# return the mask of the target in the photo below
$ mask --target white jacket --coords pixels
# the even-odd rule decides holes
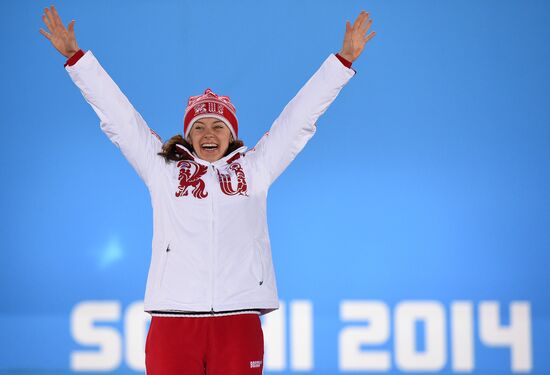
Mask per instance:
[[[316,120],[323,114],[355,72],[341,63],[334,54],[330,55],[287,106],[254,148],[248,151],[244,146],[214,163],[199,159],[167,163],[157,153],[161,151],[162,143],[95,58],[90,50],[73,65],[65,68],[87,101],[99,117],[101,129],[120,150],[148,187],[152,202],[154,221],[151,259],[144,301],[144,310],[223,311],[256,308],[265,313],[278,308],[276,280],[273,267],[266,215],[266,200],[269,187],[301,150],[316,131]]]

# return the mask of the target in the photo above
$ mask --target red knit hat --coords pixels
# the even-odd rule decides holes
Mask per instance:
[[[234,140],[238,139],[238,121],[236,115],[236,110],[230,101],[229,96],[220,96],[211,91],[208,87],[202,95],[194,96],[189,97],[187,107],[184,116],[184,136],[186,139],[192,127],[193,123],[201,118],[208,117],[214,117],[219,119],[227,125],[233,136]]]

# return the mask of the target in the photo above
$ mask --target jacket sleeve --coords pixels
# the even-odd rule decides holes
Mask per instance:
[[[100,119],[100,128],[119,149],[141,178],[148,186],[156,164],[163,160],[157,153],[161,150],[162,142],[157,134],[149,128],[145,121],[132,105],[127,98],[99,63],[91,51],[87,51],[72,65],[66,64],[65,68],[72,80],[80,90],[85,99],[89,103]]]
[[[251,151],[250,156],[257,159],[258,164],[268,174],[267,178],[269,185],[279,176],[302,149],[316,131],[316,122],[338,95],[340,91],[355,74],[354,70],[345,66],[335,55],[331,54],[314,74],[299,91],[296,95],[285,107],[282,112],[274,122],[269,131],[265,134]]]

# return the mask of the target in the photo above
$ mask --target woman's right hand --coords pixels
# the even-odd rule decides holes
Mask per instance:
[[[45,8],[45,14],[42,15],[42,18],[47,27],[50,32],[49,33],[40,28],[40,33],[46,37],[61,54],[68,58],[69,58],[79,50],[74,33],[74,27],[75,21],[73,20],[70,22],[67,29],[64,26],[56,10],[52,4],[51,9]]]

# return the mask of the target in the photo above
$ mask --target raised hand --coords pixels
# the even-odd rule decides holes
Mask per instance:
[[[73,19],[68,26],[68,30],[65,28],[54,6],[51,4],[51,9],[45,8],[45,14],[42,15],[42,18],[47,27],[50,32],[49,33],[40,28],[40,33],[46,37],[61,54],[68,58],[70,57],[79,50],[75,37],[74,28],[75,21]]]
[[[349,21],[346,22],[346,30],[342,49],[339,53],[342,57],[352,62],[356,60],[362,52],[366,43],[376,35],[376,33],[372,32],[367,36],[366,34],[372,23],[372,19],[369,20],[369,13],[362,11],[357,18],[352,27]]]

